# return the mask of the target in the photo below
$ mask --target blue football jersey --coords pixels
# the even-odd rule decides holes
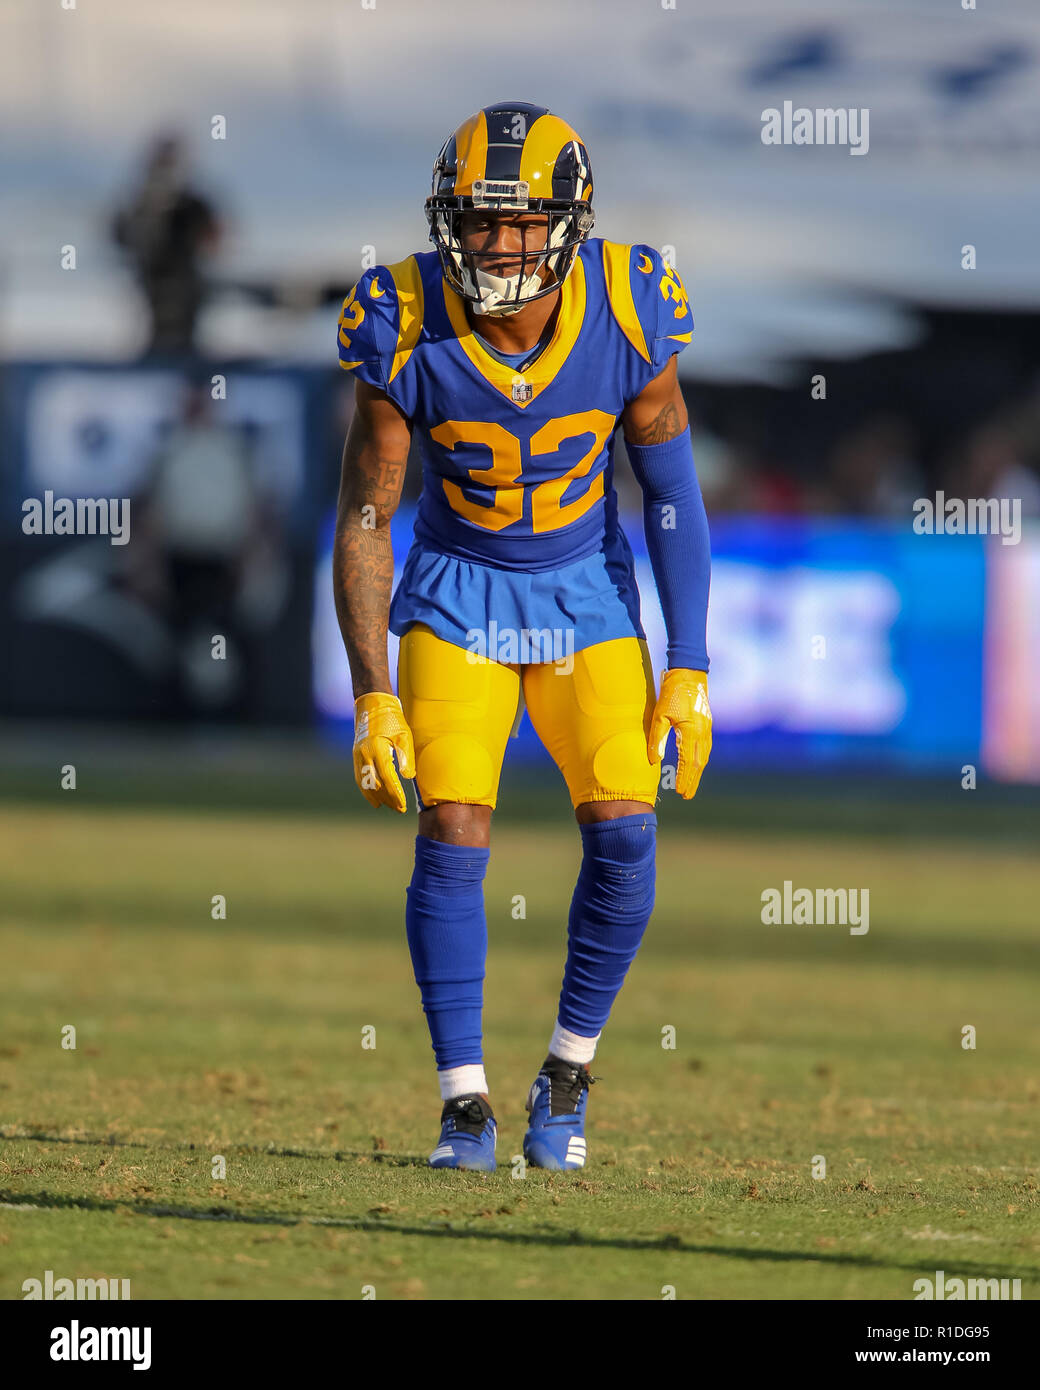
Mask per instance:
[[[423,484],[415,525],[416,541],[425,549],[482,565],[530,573],[562,567],[599,551],[618,531],[613,465],[615,431],[622,411],[691,339],[693,320],[683,281],[651,246],[613,243],[596,238],[583,243],[563,288],[553,337],[523,373],[495,359],[471,330],[462,299],[447,285],[435,250],[367,270],[345,301],[339,320],[340,365],[386,393],[411,422],[421,444]]]

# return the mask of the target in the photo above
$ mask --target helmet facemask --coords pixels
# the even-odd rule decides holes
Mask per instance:
[[[528,304],[558,290],[569,273],[579,246],[590,235],[595,217],[588,203],[573,203],[552,199],[529,199],[527,181],[475,181],[472,196],[433,195],[427,200],[426,213],[431,229],[431,238],[437,246],[445,278],[458,295],[471,305],[475,314],[500,317],[515,314]],[[545,249],[535,252],[526,249],[526,228],[521,228],[521,252],[513,253],[471,251],[462,247],[461,222],[463,214],[473,211],[540,214],[548,217]],[[514,256],[519,269],[512,276],[495,276],[480,267],[483,260],[510,261]],[[539,273],[545,267],[552,277],[544,282]],[[533,261],[533,268],[524,274]]]

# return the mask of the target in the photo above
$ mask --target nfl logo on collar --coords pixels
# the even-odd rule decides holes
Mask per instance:
[[[522,403],[532,400],[533,387],[524,381],[522,377],[518,377],[513,380],[511,393],[513,402]]]

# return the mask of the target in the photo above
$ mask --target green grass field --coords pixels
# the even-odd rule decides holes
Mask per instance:
[[[486,891],[490,940],[485,1019],[486,1065],[499,1128],[499,1171],[490,1175],[428,1170],[424,1162],[439,1133],[440,1098],[402,923],[415,817],[91,805],[58,798],[0,804],[0,1297],[17,1299],[30,1276],[130,1278],[133,1299],[269,1298],[394,1299],[660,1299],[669,1285],[679,1299],[909,1299],[920,1276],[1021,1278],[1023,1299],[1040,1293],[1039,1111],[1035,848],[992,841],[900,839],[791,829],[713,829],[707,801],[661,816],[656,913],[592,1066],[588,1168],[572,1175],[519,1170],[526,1091],[546,1051],[563,969],[567,910],[580,855],[577,831],[564,819],[496,824]],[[787,879],[803,885],[870,887],[870,930],[762,925],[760,892]],[[212,895],[227,896],[227,920],[211,919]],[[977,1049],[961,1048],[961,1027],[977,1029]],[[61,1048],[63,1026],[77,1028],[76,1050]],[[515,894],[526,897],[526,919],[512,917]],[[814,1155],[826,1158],[826,1178],[811,1176]],[[376,1048],[361,1047],[366,1025],[376,1028]],[[213,1178],[213,1156],[226,1159],[226,1177]]]

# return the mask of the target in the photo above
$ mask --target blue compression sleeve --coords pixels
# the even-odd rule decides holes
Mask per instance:
[[[646,543],[667,630],[667,668],[684,668],[707,672],[706,627],[710,577],[710,538],[706,513],[694,466],[689,426],[678,438],[655,445],[641,446],[625,442],[635,476],[643,492],[643,512]]]

